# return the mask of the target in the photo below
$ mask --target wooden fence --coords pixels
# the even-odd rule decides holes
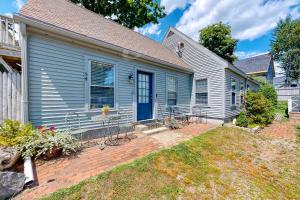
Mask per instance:
[[[277,92],[278,100],[286,100],[286,102],[289,98],[290,99],[294,96],[299,96],[299,87],[286,87],[282,88],[277,88],[276,91]]]
[[[21,120],[21,76],[19,73],[15,72],[0,72],[0,124],[2,123],[4,119],[8,119]]]

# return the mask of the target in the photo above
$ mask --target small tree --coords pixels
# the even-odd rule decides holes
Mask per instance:
[[[223,22],[218,22],[220,23],[213,24],[199,31],[200,35],[199,36],[199,43],[205,47],[212,51],[221,57],[232,63],[232,62],[236,60],[236,56],[234,54],[238,40],[232,38],[231,33],[231,27],[228,25],[221,23]]]
[[[260,92],[256,92],[256,93],[249,91],[248,91],[246,95],[246,101],[245,105],[246,115],[248,116],[252,123],[255,123],[264,126],[268,124],[273,123],[272,122],[274,118],[274,109],[271,102]]]

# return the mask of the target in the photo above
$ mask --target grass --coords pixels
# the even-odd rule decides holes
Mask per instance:
[[[300,153],[298,144],[290,143],[279,143],[269,138],[265,138],[259,135],[251,134],[241,131],[243,130],[222,127],[215,129],[176,146],[170,149],[166,149],[159,152],[150,154],[129,164],[119,166],[114,169],[91,178],[69,188],[60,190],[45,198],[51,200],[68,199],[177,199],[181,197],[185,199],[212,199],[216,198],[225,199],[243,199],[247,198],[258,199],[300,199]]]
[[[287,121],[288,119],[287,110],[288,106],[288,102],[286,101],[278,101],[278,102],[275,108],[275,113],[280,113],[283,117],[283,121]]]

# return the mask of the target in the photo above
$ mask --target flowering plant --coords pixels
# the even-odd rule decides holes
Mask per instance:
[[[55,135],[56,131],[56,130],[55,126],[50,126],[49,128],[42,126],[37,126],[37,130],[38,129],[40,134],[42,135],[49,134],[53,136]]]

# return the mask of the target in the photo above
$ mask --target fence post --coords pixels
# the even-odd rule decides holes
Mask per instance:
[[[12,90],[11,88],[12,92],[12,98],[11,102],[12,102],[11,108],[12,112],[12,116],[11,116],[13,120],[16,120],[17,116],[16,118],[17,106],[16,108],[17,104],[17,99],[16,84],[17,84],[16,79],[16,72],[14,72],[11,77],[12,79],[11,78],[12,82],[11,80],[12,84],[11,83],[12,87]]]
[[[3,114],[3,120],[7,118],[7,113],[8,115],[7,108],[7,73],[4,72],[3,75],[3,108],[2,106],[3,110],[2,108]]]
[[[7,76],[8,74],[7,79],[7,111],[8,115],[7,113],[7,118],[12,119],[12,73],[8,73]]]
[[[17,113],[16,111],[17,115],[17,120],[20,121],[21,121],[21,93],[22,95],[21,88],[22,88],[21,85],[21,76],[18,72],[17,75],[16,79],[17,78],[16,82],[17,90]]]
[[[2,123],[3,119],[3,75],[1,71],[0,73],[0,123]]]
[[[292,99],[288,99],[288,113],[292,112]]]

